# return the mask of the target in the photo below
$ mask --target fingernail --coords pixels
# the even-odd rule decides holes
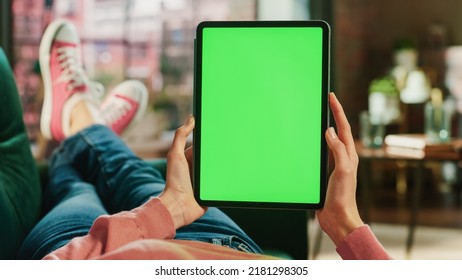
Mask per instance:
[[[190,125],[194,120],[194,116],[192,114],[190,115],[189,116],[186,122],[186,125]]]
[[[333,140],[337,139],[337,135],[333,127],[329,127],[328,130],[329,130],[328,134],[329,134],[331,139]]]

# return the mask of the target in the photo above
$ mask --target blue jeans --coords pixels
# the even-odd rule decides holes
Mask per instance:
[[[94,125],[67,139],[62,144],[52,155],[49,165],[49,184],[45,190],[45,200],[46,214],[41,221],[37,224],[26,238],[19,252],[19,259],[41,259],[47,254],[65,245],[73,238],[87,234],[95,219],[103,214],[111,214],[138,207],[152,197],[158,196],[164,188],[165,182],[161,174],[133,153],[118,136],[105,126],[99,125]],[[261,249],[227,216],[217,208],[209,208],[205,215],[191,224],[177,230],[175,239],[202,241],[230,247],[240,250],[258,253],[262,253]]]

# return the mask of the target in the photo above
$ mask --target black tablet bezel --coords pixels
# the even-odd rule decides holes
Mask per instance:
[[[193,106],[193,113],[195,117],[195,125],[193,141],[193,156],[194,160],[193,169],[193,177],[194,195],[199,204],[203,206],[229,207],[248,208],[291,209],[319,209],[323,207],[327,188],[327,177],[328,167],[327,146],[324,136],[324,132],[327,128],[329,123],[329,113],[328,98],[330,78],[330,27],[325,21],[312,20],[308,21],[208,21],[202,22],[197,26],[196,33],[196,38],[194,41],[194,83]],[[268,27],[308,27],[321,28],[323,31],[322,84],[322,101],[322,120],[320,136],[321,150],[320,167],[321,171],[320,178],[320,203],[291,203],[269,202],[246,202],[211,200],[204,200],[200,198],[200,173],[201,129],[201,112],[202,96],[201,92],[202,84],[202,38],[204,28],[249,28],[259,27],[263,28]]]

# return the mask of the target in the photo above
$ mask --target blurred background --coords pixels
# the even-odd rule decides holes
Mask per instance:
[[[331,71],[331,87],[342,103],[351,124],[354,137],[361,143],[360,148],[382,151],[386,135],[416,133],[436,136],[437,140],[459,139],[462,135],[460,118],[462,110],[462,1],[458,0],[189,0],[1,0],[0,5],[0,45],[5,51],[13,68],[24,109],[24,117],[36,159],[46,159],[51,148],[40,137],[39,125],[42,97],[40,71],[37,65],[39,43],[43,32],[50,21],[57,18],[68,18],[76,24],[82,40],[84,64],[91,78],[103,84],[107,91],[126,78],[138,79],[145,83],[150,92],[150,107],[146,117],[123,139],[143,158],[164,157],[169,148],[173,130],[192,112],[193,70],[193,42],[196,24],[205,20],[299,20],[322,19],[332,26]],[[374,189],[370,197],[358,196],[361,210],[368,209],[370,221],[391,224],[408,224],[415,186],[414,165],[399,160],[383,161],[373,155],[368,187],[363,184],[364,173],[359,173],[358,188],[359,194],[366,188]],[[419,199],[419,224],[439,228],[458,228],[462,227],[460,157],[423,164],[423,185]],[[370,142],[364,140],[365,122],[377,130],[365,133]],[[435,116],[444,116],[444,123],[435,124]],[[390,244],[396,244],[397,240],[393,239]],[[405,236],[399,242],[404,243]]]

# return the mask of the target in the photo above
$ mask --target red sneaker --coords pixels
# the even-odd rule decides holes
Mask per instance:
[[[56,20],[49,24],[42,38],[40,46],[40,64],[42,77],[44,84],[44,98],[41,116],[41,132],[46,139],[53,139],[57,141],[61,141],[69,135],[70,114],[73,107],[76,103],[84,98],[92,102],[98,103],[92,93],[92,84],[84,71],[81,57],[80,40],[76,29],[72,23],[66,20]]]
[[[107,96],[101,105],[100,110],[102,118],[108,127],[110,127],[116,134],[121,135],[128,132],[142,118],[146,111],[148,98],[148,91],[146,87],[142,82],[135,80],[129,80],[123,82],[114,88]]]

